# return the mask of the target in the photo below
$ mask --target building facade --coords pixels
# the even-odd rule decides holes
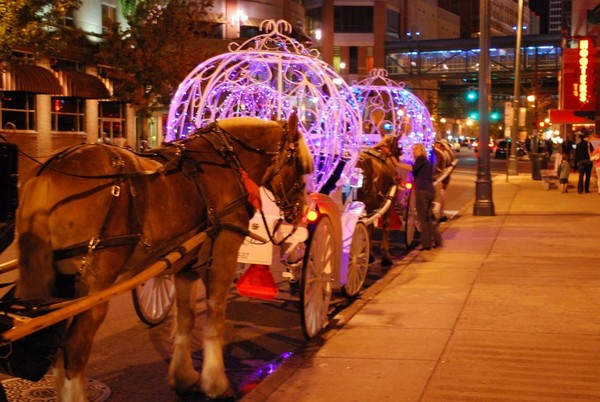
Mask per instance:
[[[116,21],[126,27],[120,0],[83,0],[80,7],[69,14],[61,24],[67,35],[70,28],[78,28],[86,33],[86,40],[70,47],[57,56],[33,61],[33,54],[24,49],[14,49],[22,58],[22,63],[11,68],[3,70],[0,85],[2,100],[0,104],[0,125],[3,134],[28,154],[35,157],[43,157],[62,147],[86,142],[91,143],[123,136],[131,147],[136,149],[140,146],[141,124],[135,109],[128,103],[113,97],[113,83],[110,77],[110,66],[95,64],[93,55],[100,41],[100,35]],[[259,24],[266,19],[284,19],[293,24],[296,32],[301,31],[304,23],[304,8],[299,0],[275,0],[261,1],[217,0],[205,17],[212,22],[213,29],[205,40],[206,45],[215,48],[218,52],[227,50],[227,45],[233,40],[250,37],[259,33]],[[154,113],[148,120],[147,135],[150,146],[159,146],[163,141],[163,125],[169,108],[166,104],[163,109]],[[23,160],[22,172],[34,167],[29,161]]]
[[[454,38],[459,36],[460,20],[458,16],[437,6],[437,0],[406,0],[396,1],[360,0],[356,1],[336,0],[309,0],[305,2],[306,12],[307,33],[315,39],[315,46],[321,50],[322,59],[333,66],[348,83],[366,77],[373,68],[385,68],[385,50],[384,45],[387,41],[407,38],[413,40],[416,47],[420,39],[447,38]]]
[[[112,83],[102,73],[102,67],[91,62],[95,44],[105,25],[119,16],[117,0],[85,0],[80,9],[75,10],[62,21],[62,28],[68,37],[70,28],[77,27],[89,33],[87,40],[75,42],[57,56],[33,61],[33,55],[26,49],[14,49],[14,53],[21,59],[21,63],[3,70],[0,91],[2,98],[0,105],[0,123],[4,135],[31,156],[43,158],[59,148],[79,143],[96,142],[104,131],[109,137],[128,136],[134,144],[134,110],[125,103],[112,98]],[[25,158],[21,171],[26,171],[34,164]]]
[[[480,6],[480,0],[437,0],[440,7],[460,16],[461,22],[460,38],[475,38],[479,36],[480,24],[479,18]],[[516,27],[518,12],[518,0],[490,0],[490,36],[508,36],[513,35]],[[528,0],[524,0],[523,25],[526,28],[529,24],[530,13]]]

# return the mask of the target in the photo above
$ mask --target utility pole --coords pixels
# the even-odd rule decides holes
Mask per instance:
[[[510,156],[508,157],[507,168],[507,181],[509,175],[518,175],[517,150],[517,146],[519,126],[520,94],[520,81],[521,59],[521,44],[523,24],[523,12],[524,4],[523,0],[518,0],[518,16],[516,36],[515,55],[515,61],[514,70],[515,68],[514,83],[513,110],[513,124],[511,134]]]
[[[489,56],[490,41],[489,24],[489,8],[490,0],[480,0],[480,33],[479,42],[480,52],[479,75],[479,99],[478,103],[479,113],[479,147],[477,169],[476,192],[476,199],[473,212],[474,216],[491,216],[495,215],[494,206],[492,196],[492,183],[490,171],[489,130],[489,107],[491,96],[491,80]]]

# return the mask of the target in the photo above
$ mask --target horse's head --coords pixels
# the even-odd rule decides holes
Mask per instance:
[[[305,181],[304,176],[313,172],[313,158],[304,139],[298,130],[298,118],[295,111],[282,127],[282,135],[278,149],[271,166],[266,173],[262,184],[274,195],[276,204],[280,208],[287,223],[297,223],[302,216],[306,203]]]

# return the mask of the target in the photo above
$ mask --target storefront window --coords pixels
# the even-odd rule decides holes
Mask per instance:
[[[59,132],[85,132],[85,126],[84,120],[85,108],[84,100],[73,98],[52,98],[52,131]]]
[[[106,141],[111,141],[121,133],[126,138],[126,134],[124,129],[125,125],[125,103],[117,102],[99,102],[99,142],[104,134],[107,138]]]
[[[373,6],[334,6],[334,33],[372,33],[374,30],[373,15]]]
[[[5,127],[9,123],[13,123],[17,130],[24,130],[31,131],[35,130],[35,95],[25,92],[4,92],[0,103],[1,117],[1,127]]]

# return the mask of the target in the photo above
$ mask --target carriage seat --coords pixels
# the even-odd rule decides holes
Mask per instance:
[[[319,192],[323,194],[329,195],[336,187],[338,181],[348,160],[342,158],[336,166],[334,171],[322,187]],[[321,165],[325,158],[324,157],[317,161],[319,169],[320,170],[322,166]]]

